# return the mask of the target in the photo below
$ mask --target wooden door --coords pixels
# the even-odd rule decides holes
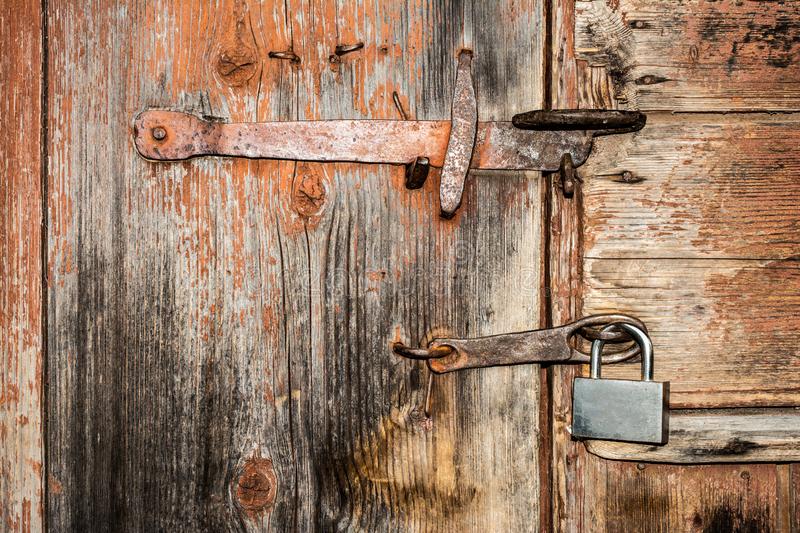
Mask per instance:
[[[637,134],[598,141],[589,162],[579,170],[584,182],[576,202],[552,194],[550,269],[553,321],[610,309],[639,316],[649,325],[656,351],[656,379],[671,381],[672,428],[669,445],[657,447],[605,442],[576,443],[568,438],[571,378],[579,368],[552,368],[552,451],[553,521],[559,531],[800,531],[800,467],[800,416],[800,351],[796,345],[800,280],[797,260],[800,225],[797,112],[800,108],[800,5],[796,2],[605,0],[555,1],[552,12],[553,106],[638,109],[648,113],[648,125]],[[636,377],[637,365],[615,365],[606,376]]]
[[[435,382],[432,420],[421,409],[428,379],[427,368],[392,355],[392,341],[423,342],[435,333],[474,335],[537,327],[540,319],[542,188],[537,174],[509,173],[470,181],[459,216],[448,222],[438,217],[438,175],[420,191],[406,191],[402,167],[257,161],[207,158],[184,163],[152,163],[138,156],[131,141],[133,116],[147,108],[177,109],[232,122],[345,118],[401,118],[393,93],[411,118],[448,119],[458,51],[464,45],[475,50],[475,70],[481,120],[505,119],[543,102],[541,1],[497,2],[116,1],[81,2],[50,0],[47,4],[48,57],[47,236],[48,251],[46,453],[49,492],[44,516],[55,530],[427,530],[441,527],[514,530],[534,527],[539,519],[539,368],[521,367],[443,377]],[[363,44],[363,48],[336,56],[337,45]]]
[[[617,310],[645,317],[656,341],[657,371],[675,383],[677,417],[724,421],[797,417],[796,290],[797,179],[798,9],[793,2],[478,0],[257,1],[8,0],[0,6],[0,151],[3,182],[0,209],[0,522],[7,531],[800,531],[799,445],[790,430],[762,436],[757,428],[704,441],[696,430],[672,435],[672,444],[658,450],[570,440],[570,380],[579,368],[523,366],[466,371],[435,379],[431,418],[423,410],[428,370],[390,354],[393,340],[419,344],[439,335],[476,336],[559,324],[590,312]],[[560,195],[557,176],[517,172],[472,172],[458,216],[448,221],[438,218],[438,176],[435,171],[421,191],[405,190],[402,168],[376,165],[321,164],[205,158],[175,164],[140,159],[132,144],[132,118],[145,108],[175,109],[230,122],[341,118],[448,118],[458,50],[473,49],[480,120],[507,120],[516,113],[546,106],[643,109],[651,116],[642,133],[602,140],[581,173],[585,182],[572,200]],[[731,353],[720,339],[733,331],[746,340]],[[745,309],[765,311],[768,327],[755,328]],[[674,288],[692,265],[689,287]],[[360,44],[350,53],[336,54],[336,46]],[[697,374],[714,363],[723,371]]]

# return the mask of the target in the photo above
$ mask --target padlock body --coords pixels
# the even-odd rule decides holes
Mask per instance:
[[[663,382],[582,378],[578,377],[573,380],[573,411],[572,434],[575,438],[609,440],[656,444],[666,444],[668,439],[669,399],[669,382]]]

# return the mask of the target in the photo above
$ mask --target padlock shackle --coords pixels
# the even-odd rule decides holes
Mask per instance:
[[[608,325],[602,331],[605,333],[617,328],[622,328],[630,335],[641,348],[642,364],[642,371],[641,376],[643,381],[652,381],[654,374],[654,364],[653,347],[652,342],[646,333],[636,326],[626,323],[620,322]],[[592,343],[590,358],[590,377],[593,379],[600,379],[601,375],[601,356],[605,341],[598,339]]]

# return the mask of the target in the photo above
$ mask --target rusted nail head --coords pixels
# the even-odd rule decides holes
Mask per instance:
[[[152,135],[154,139],[160,141],[165,139],[167,135],[166,129],[160,126],[157,126],[152,129]]]
[[[294,63],[300,63],[300,57],[292,51],[271,51],[268,53],[268,57],[275,59],[287,60]]]

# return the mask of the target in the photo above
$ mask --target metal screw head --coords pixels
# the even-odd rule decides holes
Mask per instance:
[[[160,141],[165,139],[167,135],[165,128],[159,126],[152,129],[152,135],[154,139]]]

